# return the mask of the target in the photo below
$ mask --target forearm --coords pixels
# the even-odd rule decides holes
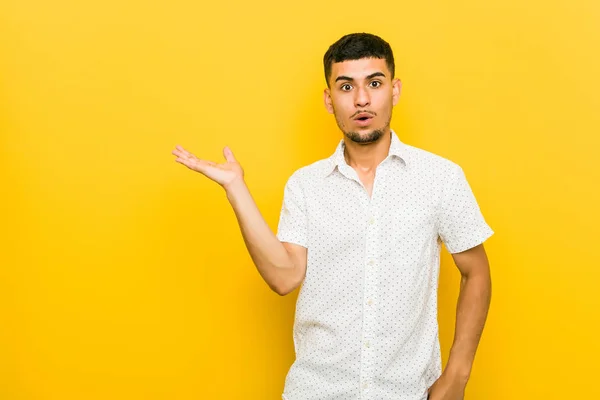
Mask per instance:
[[[244,181],[240,181],[226,189],[227,197],[235,213],[246,246],[251,257],[261,276],[274,291],[279,292],[291,280],[295,279],[297,269],[294,265],[291,257],[285,248],[272,231],[261,214],[249,190]]]
[[[489,274],[485,273],[475,275],[466,277],[462,277],[456,315],[455,334],[446,370],[465,381],[469,378],[476,351],[483,331],[491,299],[491,280]]]

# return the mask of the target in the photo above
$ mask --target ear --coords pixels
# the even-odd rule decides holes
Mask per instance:
[[[324,100],[325,108],[327,109],[328,113],[333,114],[334,112],[334,110],[331,95],[329,87],[324,90]]]
[[[399,78],[395,78],[392,83],[392,92],[393,106],[394,106],[398,103],[400,96],[401,91],[402,83]]]

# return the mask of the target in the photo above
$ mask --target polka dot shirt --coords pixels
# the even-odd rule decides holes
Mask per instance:
[[[296,358],[286,377],[282,399],[287,400],[326,400],[375,399],[425,400],[427,390],[441,374],[441,359],[437,319],[437,292],[441,243],[452,253],[464,251],[485,241],[494,233],[486,223],[461,167],[451,161],[421,149],[402,143],[392,129],[389,155],[377,167],[371,198],[356,173],[344,160],[344,140],[340,141],[333,156],[296,170],[286,183],[277,236],[280,241],[294,243],[307,248],[307,271],[297,299],[293,335]]]

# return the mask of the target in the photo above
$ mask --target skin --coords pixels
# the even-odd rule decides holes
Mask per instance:
[[[400,98],[401,81],[392,77],[384,60],[366,58],[333,64],[328,87],[324,91],[324,101],[327,111],[335,116],[338,127],[343,132],[346,149],[344,156],[348,165],[354,168],[370,196],[377,166],[387,157],[390,144],[390,124],[393,108]],[[489,264],[483,243],[466,251],[452,254],[453,259],[461,274],[460,292],[457,304],[455,335],[448,362],[441,376],[428,390],[429,400],[463,400],[466,386],[470,375],[476,351],[485,323],[491,298],[491,281]],[[179,145],[172,153],[177,156],[176,161],[195,171],[199,172],[221,185],[232,198],[244,185],[244,172],[228,146],[222,151],[226,161],[220,164],[200,159]],[[306,248],[290,243],[283,243],[295,266],[283,281],[292,282],[277,292],[281,294],[291,293],[302,282],[306,268]],[[354,118],[360,112],[370,113],[373,117],[370,126],[359,127]]]

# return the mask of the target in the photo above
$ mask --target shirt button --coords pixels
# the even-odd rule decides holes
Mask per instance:
[[[371,217],[368,222],[370,224],[368,225],[373,225],[375,221],[374,217]]]
[[[365,382],[364,384],[363,382],[363,387],[364,389],[368,388],[369,384]]]
[[[372,265],[371,266],[375,264],[373,263],[375,263],[373,259],[372,259],[368,261],[368,265]]]
[[[373,302],[372,299],[369,299],[367,302],[368,305],[372,305]]]
[[[365,342],[365,347],[369,348],[370,346],[370,342],[368,341]]]

